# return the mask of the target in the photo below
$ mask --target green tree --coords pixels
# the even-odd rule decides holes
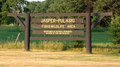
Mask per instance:
[[[42,3],[38,1],[37,2],[33,1],[28,3],[30,4],[28,5],[24,8],[24,12],[27,13],[34,13],[35,9],[36,6]]]
[[[7,13],[22,13],[23,11],[23,7],[26,7],[24,5],[28,4],[28,2],[24,0],[5,0],[7,1],[3,0],[4,2],[2,8],[1,7],[2,12],[0,13],[1,17],[1,19],[0,19],[3,24],[9,24],[13,22],[14,21],[10,22],[11,20],[11,18],[9,17],[7,17]],[[13,18],[12,20],[14,20]],[[9,18],[9,19],[8,20],[8,18]]]
[[[97,0],[94,4],[94,13],[99,13],[103,12],[101,13],[106,12],[113,12],[113,15],[115,13],[120,14],[120,8],[119,10],[120,5],[120,1],[118,0]],[[104,27],[109,26],[110,23],[107,22],[111,20],[111,17],[105,17],[101,22],[103,23],[99,23]],[[94,20],[98,19],[100,17],[95,17],[97,16],[93,17]],[[108,21],[106,21],[107,18]]]
[[[48,8],[47,13],[61,13],[63,11],[59,11],[63,9],[59,8],[60,5],[61,7],[61,3],[63,7],[64,6],[65,9],[65,5],[63,5],[64,2],[65,4],[64,0],[54,0],[53,2],[52,0],[49,6],[49,10]]]
[[[120,1],[118,0],[97,0],[94,5],[95,7],[94,13],[95,12],[111,12],[120,14],[120,8],[119,10],[120,5]]]
[[[67,12],[68,13],[79,13],[84,12],[84,11],[87,7],[87,6],[84,2],[84,0],[65,0],[66,4],[67,2],[67,8],[66,6]]]
[[[2,7],[4,2],[6,2],[6,0],[0,0],[0,20],[2,17],[1,13],[1,9]],[[1,24],[1,19],[0,21],[0,26]]]
[[[48,12],[52,12],[53,14],[53,12],[58,13],[77,13],[84,12],[85,8],[86,10],[87,5],[85,5],[84,0],[55,0],[54,3],[50,4],[49,8],[50,7],[48,10]]]
[[[49,5],[55,1],[53,0],[47,0],[40,3],[40,4],[35,7],[35,9],[34,13],[47,13],[48,8],[49,10]]]
[[[112,24],[110,24],[109,31],[113,37],[113,43],[116,44],[120,44],[120,15],[116,13],[117,14],[114,14],[115,19],[114,17],[113,22]]]
[[[0,11],[1,13],[2,3],[2,2],[0,2]]]

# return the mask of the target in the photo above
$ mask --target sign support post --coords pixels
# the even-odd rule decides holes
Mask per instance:
[[[30,49],[30,14],[25,14],[25,18],[26,16],[25,21],[25,50],[29,51]]]
[[[91,14],[89,13],[87,13],[86,20],[86,52],[88,53],[92,53],[91,44]]]

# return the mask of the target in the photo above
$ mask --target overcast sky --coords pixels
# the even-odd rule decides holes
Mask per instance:
[[[46,1],[44,0],[26,0],[31,2],[32,1]]]

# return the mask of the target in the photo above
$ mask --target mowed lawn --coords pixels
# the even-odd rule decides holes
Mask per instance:
[[[87,54],[79,52],[61,51],[46,51],[36,50],[26,51],[22,50],[6,49],[7,50],[0,49],[0,67],[120,67],[120,53],[99,53]]]

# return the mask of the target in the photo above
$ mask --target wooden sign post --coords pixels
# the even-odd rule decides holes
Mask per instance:
[[[25,31],[25,48],[26,50],[30,50],[30,40],[85,40],[86,42],[86,50],[88,53],[92,53],[91,40],[91,31],[100,21],[104,16],[110,16],[113,14],[111,13],[69,13],[53,14],[46,14],[48,13],[44,14],[13,14],[9,13],[8,16],[13,16],[21,25]],[[83,18],[73,19],[74,18],[70,19],[45,19],[47,18],[43,19],[32,19],[29,17],[32,16],[44,16],[42,17],[49,16],[61,16],[59,17],[66,16],[86,16],[86,37],[30,37],[30,27],[31,29],[30,25],[31,27],[30,22],[30,18],[32,21],[34,23],[40,23],[42,24],[33,24],[33,28],[46,29],[52,29],[50,30],[32,30],[32,34],[42,34],[57,35],[84,35],[84,30],[51,30],[54,29],[84,29],[84,24],[75,24],[76,23],[83,23]],[[100,16],[95,23],[93,23],[92,27],[91,24],[91,16]],[[25,16],[25,24],[20,20],[18,16]],[[58,23],[63,23],[61,24],[56,24]],[[51,24],[46,24],[46,23],[50,23]],[[72,23],[73,23],[73,24],[69,24]]]
[[[25,48],[26,50],[30,50],[30,14],[26,14],[25,25]]]

